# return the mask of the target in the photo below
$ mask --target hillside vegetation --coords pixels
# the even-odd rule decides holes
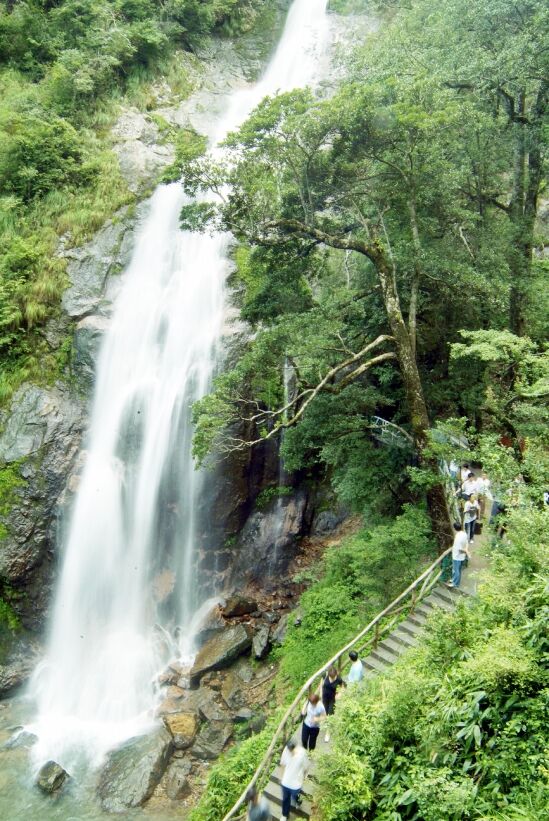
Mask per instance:
[[[160,3],[150,0],[2,0],[0,7],[0,355],[2,362],[0,401],[8,397],[16,384],[27,378],[44,379],[46,374],[57,376],[65,362],[64,354],[51,349],[40,333],[41,325],[57,310],[65,284],[64,261],[56,255],[61,235],[66,248],[77,245],[87,239],[121,206],[134,200],[121,176],[116,158],[110,149],[109,130],[122,97],[147,108],[147,82],[161,71],[171,73],[173,84],[184,95],[190,81],[171,60],[178,49],[190,49],[197,37],[218,28],[231,32],[250,25],[262,0],[170,0]]]

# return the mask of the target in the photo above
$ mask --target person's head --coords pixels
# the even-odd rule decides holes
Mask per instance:
[[[474,477],[474,475],[472,471],[468,471],[470,472],[467,475],[467,479],[473,479]]]
[[[248,790],[248,791],[246,795],[246,800],[248,803],[257,804],[259,797],[257,790],[253,787]]]
[[[477,498],[475,494],[471,494],[469,501],[472,503],[475,503],[477,499]]]
[[[316,693],[314,693],[309,696],[309,701],[313,706],[317,705],[320,699],[319,695]]]
[[[457,522],[454,522],[453,525],[453,529],[457,532],[459,532],[462,528],[461,524]]]
[[[356,651],[350,651],[349,653],[349,657],[352,662],[356,662],[358,659],[358,655]]]
[[[291,739],[287,741],[286,747],[289,751],[293,753],[293,752],[296,748],[296,742],[292,739]]]
[[[330,679],[334,679],[337,678],[337,671],[335,667],[331,666],[328,670],[328,675]]]

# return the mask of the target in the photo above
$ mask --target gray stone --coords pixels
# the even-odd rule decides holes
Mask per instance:
[[[191,791],[191,787],[188,778],[192,768],[191,763],[186,759],[176,759],[169,766],[165,778],[166,793],[171,800],[179,800],[189,795]]]
[[[328,534],[332,532],[341,524],[345,517],[344,511],[323,510],[314,518],[311,530],[311,535],[320,536]]]
[[[203,674],[211,670],[223,669],[228,666],[251,646],[251,639],[245,628],[241,624],[227,629],[222,633],[210,639],[200,650],[196,657],[190,673],[191,686],[196,686]]]
[[[253,654],[256,659],[262,659],[266,657],[270,648],[270,629],[268,625],[261,625],[253,637],[252,648]]]
[[[274,644],[281,645],[284,641],[287,632],[288,626],[288,622],[289,614],[284,614],[281,618],[278,624],[271,631],[271,639]]]
[[[29,731],[22,729],[13,734],[11,738],[3,745],[4,749],[9,749],[30,748],[38,741],[38,737]]]
[[[223,615],[227,618],[240,616],[250,614],[257,609],[257,601],[251,598],[238,594],[234,594],[227,599],[225,604],[222,609]]]
[[[246,707],[242,707],[234,715],[234,723],[244,723],[249,721],[253,718],[254,714],[252,710]]]
[[[82,246],[61,251],[60,255],[67,259],[67,272],[71,285],[63,294],[62,305],[66,313],[71,317],[80,318],[95,312],[103,305],[107,280],[111,274],[119,272],[128,260],[128,245],[124,243],[125,236],[133,226],[134,218],[127,218],[127,209],[122,209],[114,219],[108,221],[97,233],[91,241]]]
[[[144,804],[150,797],[163,776],[169,762],[173,748],[171,735],[162,726],[150,734],[130,739],[117,749],[108,754],[107,761],[100,773],[97,789],[102,808],[108,812],[123,813],[126,809]]]
[[[57,763],[50,760],[41,767],[36,780],[36,785],[44,792],[51,794],[55,792],[61,788],[68,777],[68,773]]]
[[[192,756],[200,759],[213,760],[219,757],[232,735],[233,729],[232,724],[227,722],[213,721],[202,725],[201,729],[196,739],[191,751]]]

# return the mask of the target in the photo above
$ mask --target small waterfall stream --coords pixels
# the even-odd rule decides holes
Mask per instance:
[[[34,675],[30,693],[37,701],[35,764],[53,758],[70,770],[82,757],[98,761],[107,749],[152,724],[153,680],[170,655],[186,656],[192,651],[192,617],[201,603],[193,571],[197,519],[204,476],[194,470],[191,453],[190,405],[209,389],[223,317],[223,291],[227,268],[227,237],[192,234],[179,230],[179,214],[184,198],[180,184],[159,187],[151,199],[149,215],[142,224],[101,351],[87,444],[87,456],[65,544],[46,657]],[[226,114],[212,129],[212,147],[241,122],[265,95],[314,82],[327,33],[326,0],[294,0],[281,40],[261,81],[230,96]],[[168,647],[178,625],[178,640]]]

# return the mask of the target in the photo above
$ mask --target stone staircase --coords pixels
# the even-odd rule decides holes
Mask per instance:
[[[466,594],[460,590],[450,588],[443,584],[438,584],[429,595],[416,605],[411,613],[401,622],[362,659],[366,677],[376,675],[387,670],[410,648],[418,644],[428,618],[436,610],[454,611],[458,601]],[[279,821],[281,814],[281,801],[282,791],[281,787],[282,767],[276,766],[264,791],[264,796],[269,805],[271,813],[271,821]],[[304,783],[302,801],[300,807],[292,806],[290,818],[301,819],[310,819],[312,812],[312,803],[315,787],[313,761],[309,775]],[[324,734],[321,729],[318,744],[318,748],[329,749],[330,743],[323,742]],[[297,731],[295,738],[299,743],[301,733]]]

